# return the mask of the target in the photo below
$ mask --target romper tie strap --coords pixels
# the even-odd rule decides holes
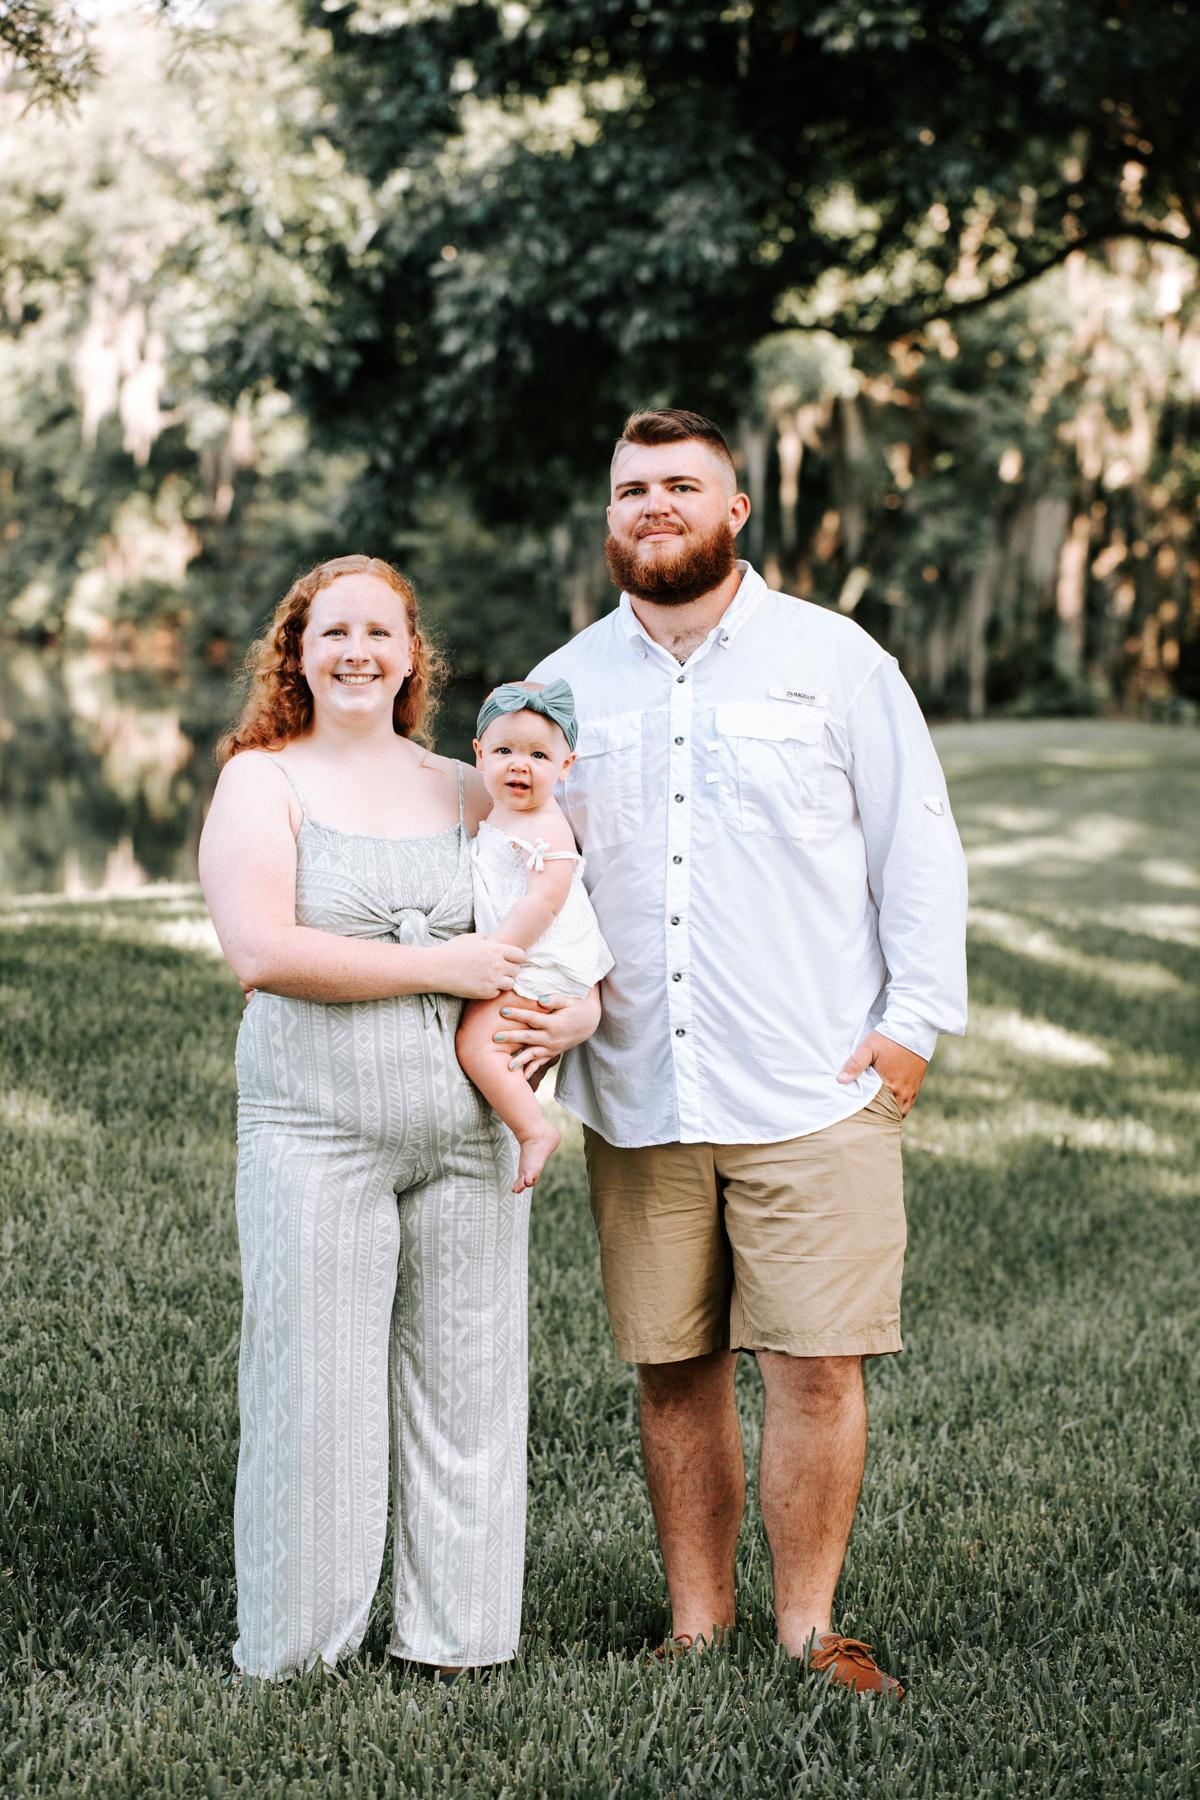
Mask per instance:
[[[545,862],[561,860],[582,861],[580,853],[564,851],[558,852],[551,850],[548,841],[539,838],[532,844],[520,837],[512,836],[509,840],[521,849],[530,852],[525,865],[527,869],[540,873],[544,871]]]

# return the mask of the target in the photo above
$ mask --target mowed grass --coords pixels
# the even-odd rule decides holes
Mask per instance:
[[[556,1161],[533,1210],[530,1507],[524,1646],[517,1662],[444,1697],[386,1658],[384,1592],[361,1655],[343,1668],[252,1694],[229,1683],[239,1284],[233,1209],[233,1044],[241,998],[209,943],[196,894],[172,890],[123,901],[14,903],[0,917],[3,1154],[2,1755],[11,1794],[672,1796],[1195,1795],[1199,1781],[1198,1654],[1197,1214],[1200,735],[1160,728],[1066,723],[950,728],[939,739],[973,866],[972,1033],[943,1042],[906,1136],[910,1240],[905,1307],[906,1355],[869,1365],[872,1448],[839,1606],[841,1628],[870,1639],[910,1689],[901,1708],[825,1691],[773,1648],[768,1559],[752,1494],[740,1547],[741,1629],[727,1650],[669,1668],[645,1666],[665,1623],[663,1583],[640,1469],[633,1374],[612,1357],[576,1139]],[[753,1362],[740,1359],[739,1391],[752,1452],[762,1408]]]

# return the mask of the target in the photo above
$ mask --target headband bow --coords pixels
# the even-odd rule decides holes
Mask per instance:
[[[477,719],[476,737],[481,738],[489,725],[502,716],[523,710],[529,710],[544,716],[561,729],[571,751],[575,750],[578,737],[578,726],[572,689],[564,679],[556,679],[540,689],[532,690],[518,683],[506,683],[496,688],[483,703]]]

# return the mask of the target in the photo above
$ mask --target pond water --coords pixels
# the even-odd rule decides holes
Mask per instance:
[[[236,707],[231,677],[223,671],[154,669],[126,665],[95,651],[66,652],[0,644],[0,894],[130,892],[151,882],[195,880],[198,838],[216,777],[212,748]]]
[[[0,640],[0,896],[43,894],[75,896],[132,892],[151,883],[195,881],[198,841],[217,775],[213,752],[217,739],[239,711],[239,690],[233,673],[200,664],[152,666],[96,650],[48,650]],[[453,688],[438,716],[438,747],[450,755],[469,756],[474,716],[483,693]]]

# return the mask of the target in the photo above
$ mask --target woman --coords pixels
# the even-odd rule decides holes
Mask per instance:
[[[250,998],[238,1038],[239,1140],[237,1207],[245,1292],[239,1385],[242,1427],[235,1510],[239,1634],[233,1657],[245,1674],[270,1679],[356,1649],[363,1637],[383,1558],[390,1439],[396,1528],[392,1654],[445,1671],[511,1658],[518,1639],[524,1534],[526,1201],[512,1194],[513,1143],[457,1065],[454,1042],[462,1002],[510,989],[523,952],[472,933],[468,839],[488,804],[477,775],[421,746],[441,663],[420,634],[414,591],[386,562],[353,555],[322,564],[293,585],[251,659],[253,681],[242,719],[218,749],[225,762],[200,847],[201,880],[224,951]],[[529,1038],[531,1068],[591,1032],[599,1009],[594,995],[554,1011]]]

